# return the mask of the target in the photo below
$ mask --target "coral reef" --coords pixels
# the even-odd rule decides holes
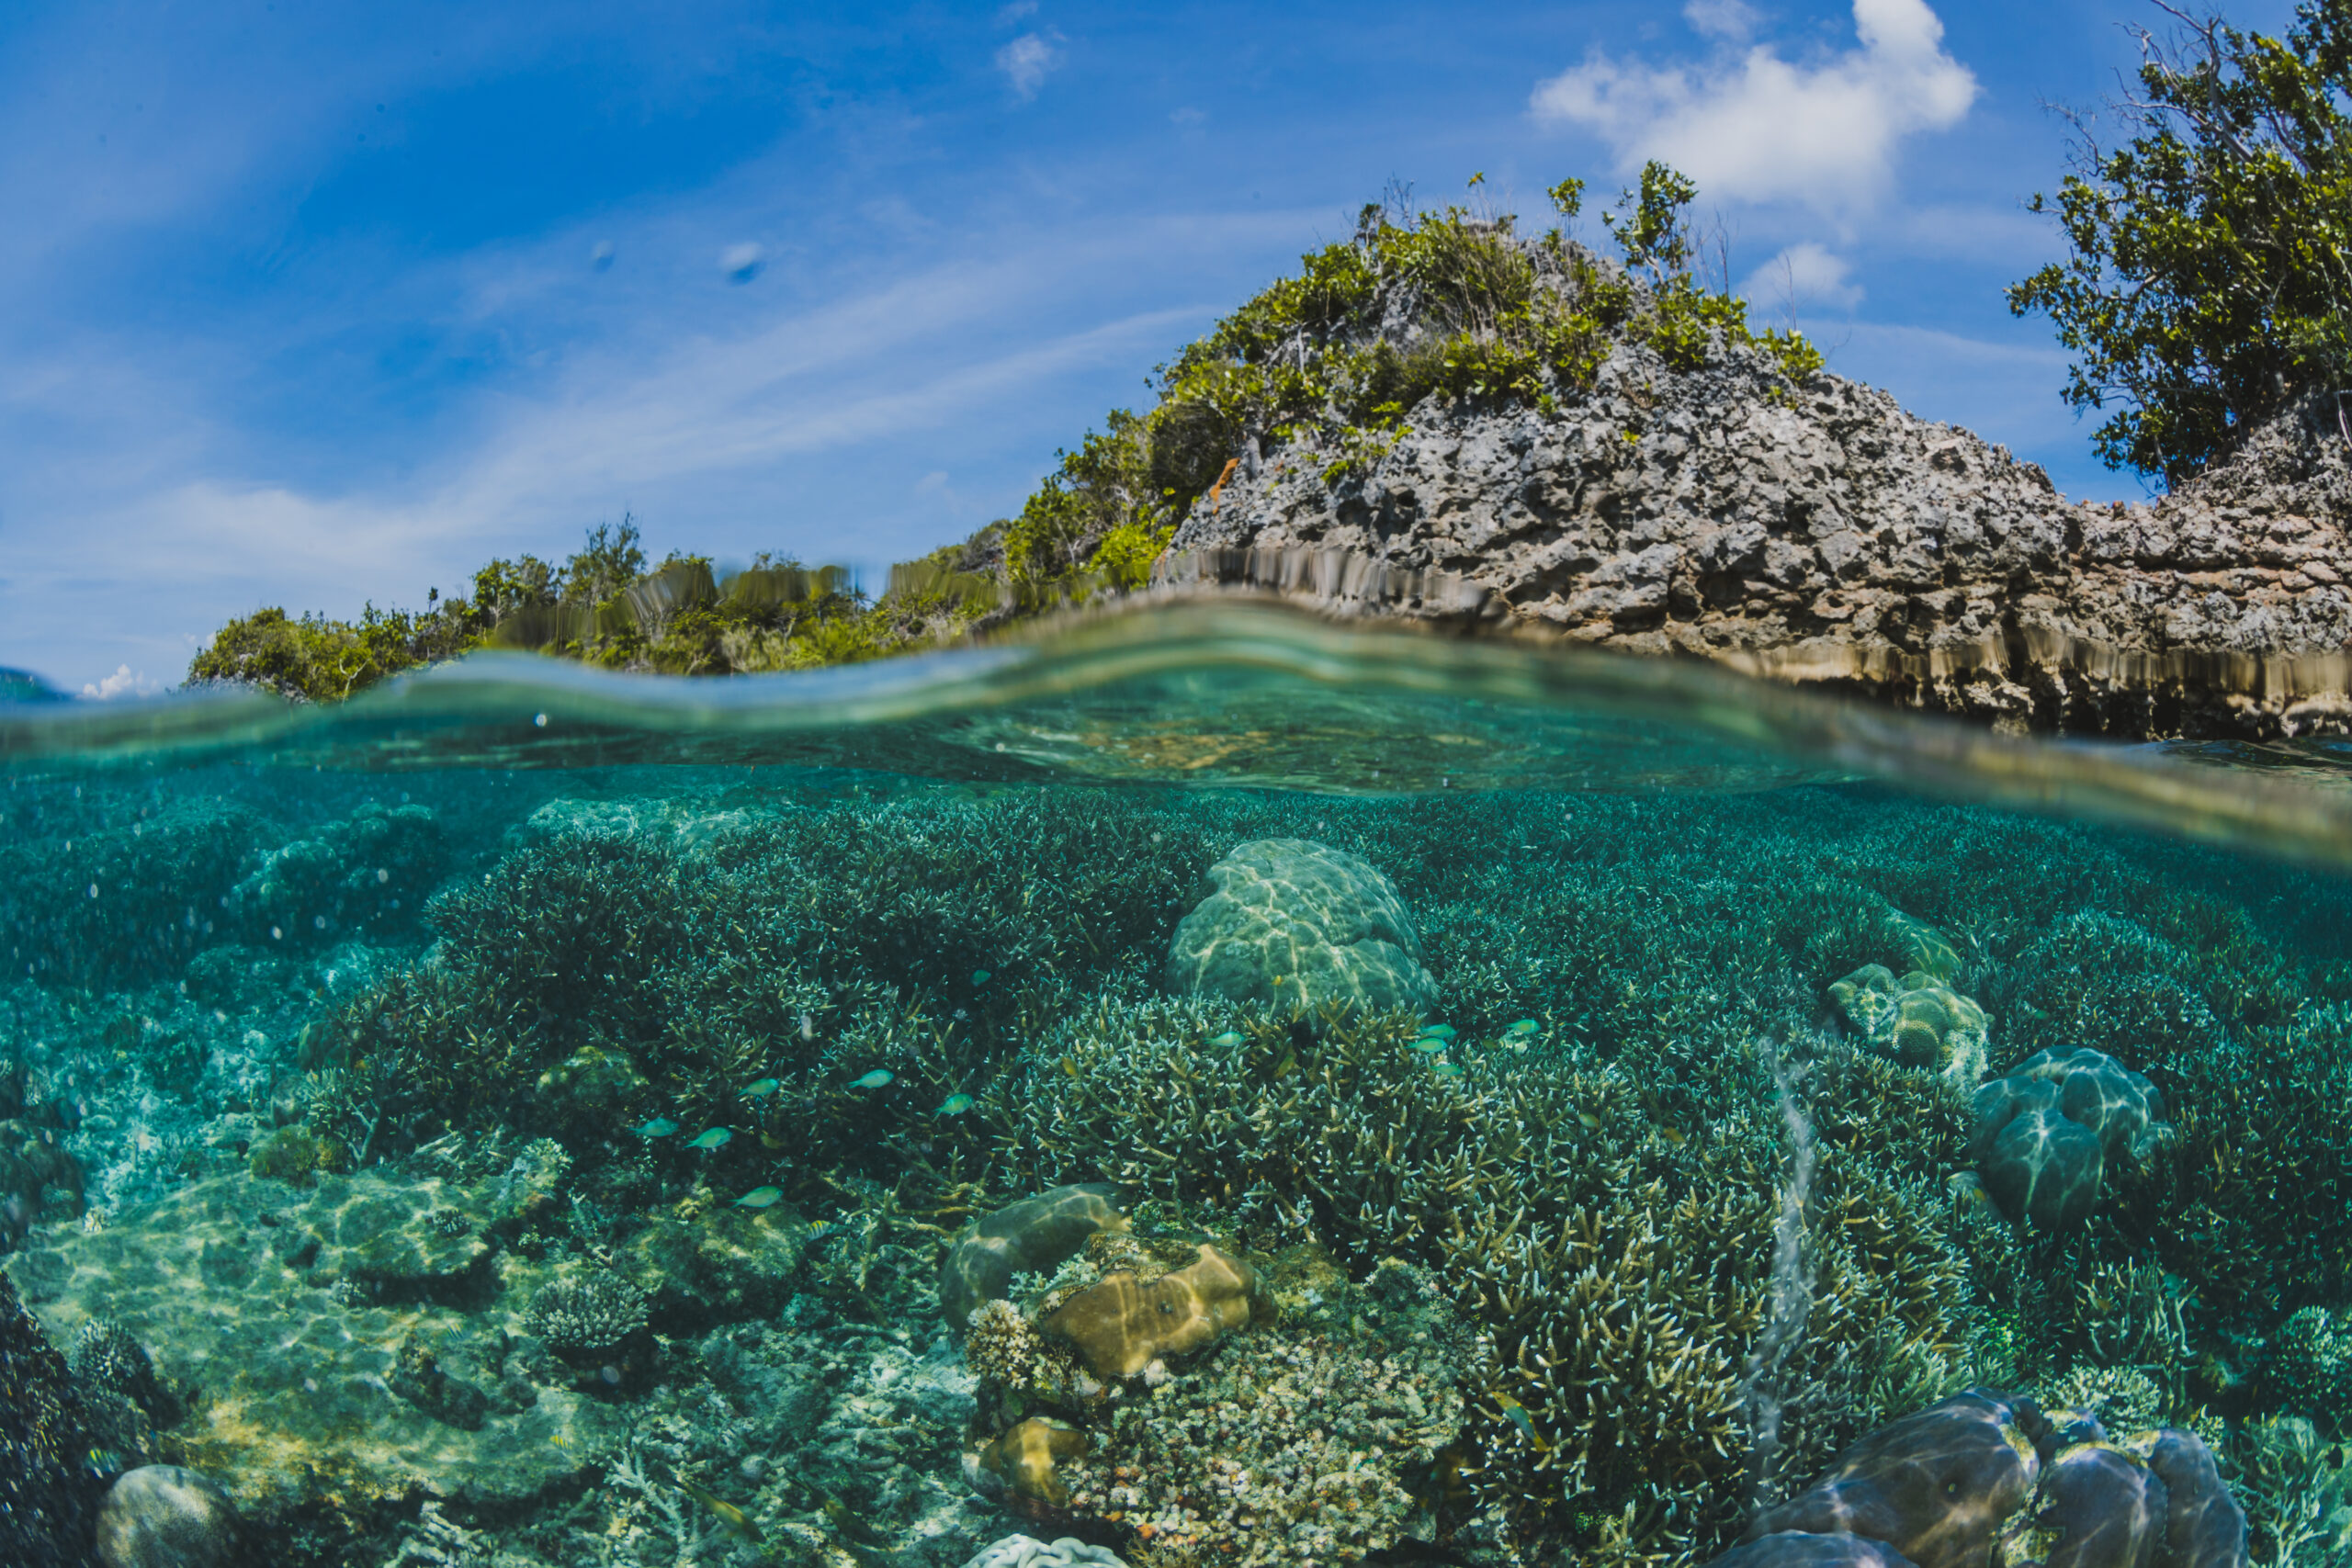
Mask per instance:
[[[1233,1001],[1306,1011],[1337,1001],[1375,1010],[1433,1007],[1438,987],[1423,964],[1420,945],[1408,912],[1389,879],[1362,857],[1302,839],[1272,839],[1242,843],[1207,870],[1208,891],[1178,926],[1169,950],[1164,976],[1171,991],[1208,993]]]
[[[85,1408],[63,1358],[50,1342],[8,1280],[0,1277],[0,1559],[29,1568],[74,1568],[85,1562],[102,1483],[86,1463],[92,1447]]]
[[[2308,1417],[2331,1435],[2352,1435],[2352,1325],[2344,1311],[2315,1306],[2301,1308],[2290,1316],[2270,1343],[2269,1379],[2283,1407]]]
[[[1016,1424],[986,1445],[978,1454],[978,1464],[1004,1481],[1014,1496],[1061,1509],[1070,1502],[1070,1489],[1057,1472],[1057,1462],[1084,1456],[1091,1442],[1081,1429],[1044,1417],[1031,1417]]]
[[[1059,1265],[1099,1232],[1125,1230],[1128,1222],[1118,1207],[1121,1192],[1114,1184],[1072,1184],[1013,1202],[973,1223],[950,1249],[942,1269],[939,1289],[941,1309],[952,1329],[963,1326],[975,1307],[1003,1295],[1014,1272],[1048,1272]]]

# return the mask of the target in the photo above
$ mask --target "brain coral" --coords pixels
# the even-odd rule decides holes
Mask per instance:
[[[2006,1077],[1984,1084],[1975,1092],[1972,1154],[1978,1162],[1985,1190],[2013,1218],[2028,1218],[2047,1230],[2066,1230],[2086,1220],[2099,1194],[2106,1161],[2122,1154],[2143,1155],[2161,1130],[2162,1101],[2151,1082],[2105,1055],[2086,1048],[2065,1053],[2039,1052]]]
[[[1243,843],[1207,871],[1211,890],[1178,926],[1164,972],[1170,991],[1208,993],[1238,1002],[1306,1009],[1335,1001],[1352,1002],[1373,1010],[1433,1007],[1439,987],[1424,965],[1419,940],[1403,901],[1386,876],[1358,856],[1303,839],[1270,839]]]

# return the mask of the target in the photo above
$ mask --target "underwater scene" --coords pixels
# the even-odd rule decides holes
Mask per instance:
[[[1675,663],[1627,664],[1231,611],[1152,611],[982,652],[689,685],[513,657],[447,665],[327,711],[218,693],[101,706],[18,688],[0,711],[0,1562],[313,1568],[1246,1567],[1369,1563],[2158,1568],[2352,1563],[2352,789],[2327,747],[2095,749],[1943,726]]]

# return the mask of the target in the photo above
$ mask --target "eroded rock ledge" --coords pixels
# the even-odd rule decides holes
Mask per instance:
[[[2278,738],[2352,730],[2351,466],[2332,408],[2312,407],[2264,431],[2230,464],[2153,504],[2068,502],[2040,468],[1957,427],[1913,417],[1883,392],[1826,374],[1781,396],[1752,351],[1731,349],[1703,373],[1670,374],[1644,348],[1624,347],[1606,363],[1591,398],[1563,412],[1419,409],[1386,453],[1350,468],[1309,444],[1249,451],[1215,507],[1195,508],[1160,571],[1170,586],[1249,583],[1333,608],[1465,623],[1508,624],[1634,653],[1702,655],[1754,673],[1832,686],[2016,728],[2136,737]]]

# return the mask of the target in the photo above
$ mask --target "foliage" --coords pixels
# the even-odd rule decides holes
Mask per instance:
[[[2044,311],[2075,354],[2064,397],[2077,409],[2116,410],[2096,432],[2096,448],[2109,464],[2178,481],[2230,452],[2250,429],[2309,392],[2340,388],[2352,363],[2352,122],[2342,107],[2352,87],[2352,15],[2341,6],[2305,0],[2284,39],[2236,30],[2214,17],[2189,24],[2177,40],[2160,40],[2143,28],[2139,94],[2110,106],[2132,136],[2121,148],[2102,149],[2085,129],[2076,172],[2064,180],[2053,207],[2070,253],[2007,290],[2013,312]],[[2032,209],[2054,210],[2040,194]]]

